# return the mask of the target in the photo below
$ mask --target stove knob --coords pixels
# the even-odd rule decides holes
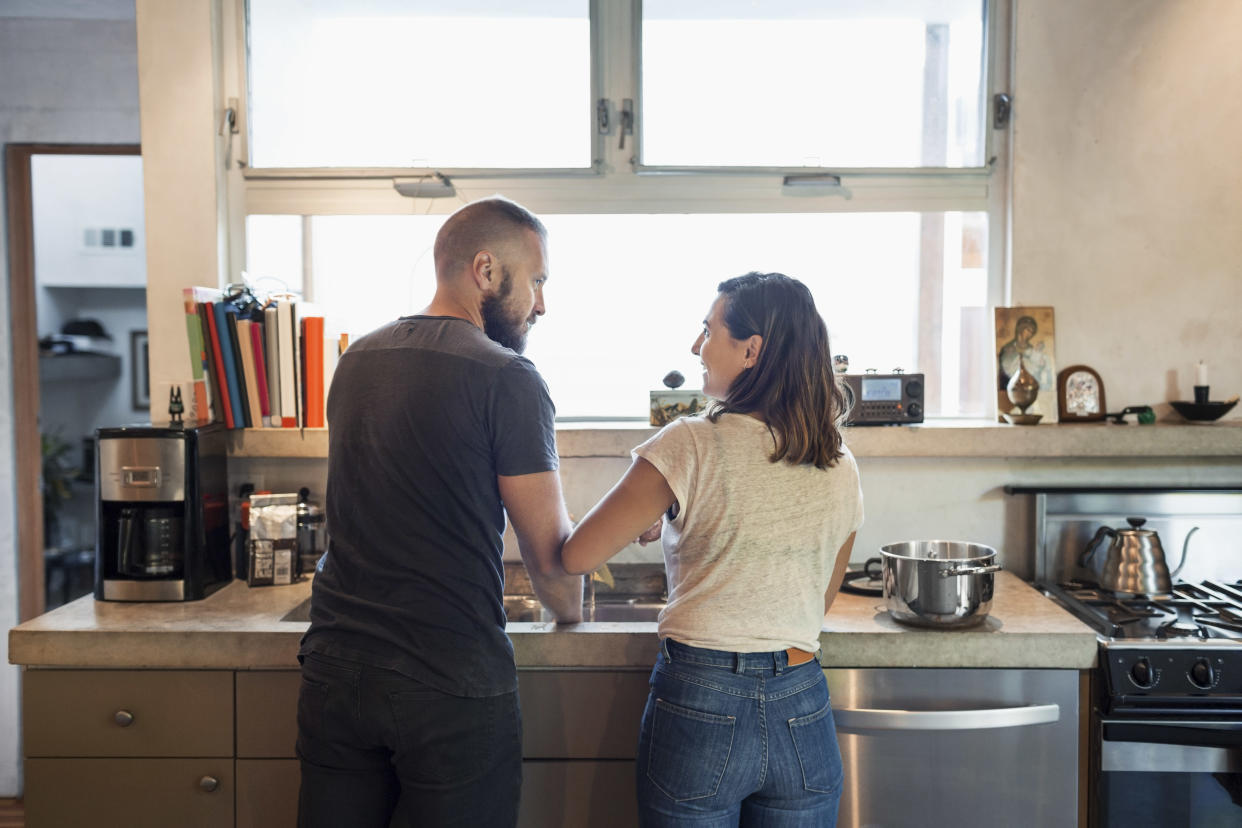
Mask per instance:
[[[1192,664],[1189,674],[1192,683],[1202,689],[1210,689],[1213,685],[1215,681],[1215,672],[1212,666],[1208,660],[1201,658]]]
[[[1140,658],[1133,666],[1130,672],[1130,676],[1134,683],[1141,688],[1150,688],[1154,682],[1154,672],[1148,658]]]

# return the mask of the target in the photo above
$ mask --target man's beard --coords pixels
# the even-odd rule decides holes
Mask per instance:
[[[529,328],[525,317],[515,320],[508,316],[505,302],[512,290],[511,272],[507,268],[501,267],[502,279],[499,287],[494,294],[484,297],[481,307],[485,334],[495,342],[520,354],[524,352]]]

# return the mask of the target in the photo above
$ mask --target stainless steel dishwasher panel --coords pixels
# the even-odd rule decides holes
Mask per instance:
[[[871,669],[826,669],[846,776],[837,825],[843,828],[903,828],[907,826],[997,827],[1073,826],[1078,822],[1079,764],[1079,677],[1074,670],[926,669]]]

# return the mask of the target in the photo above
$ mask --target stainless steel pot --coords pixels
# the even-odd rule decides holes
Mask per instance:
[[[967,626],[981,622],[989,612],[994,590],[994,573],[1002,568],[995,563],[996,550],[988,546],[962,541],[930,540],[896,543],[880,547],[883,569],[884,594],[888,610],[896,620],[913,625],[944,628]]]

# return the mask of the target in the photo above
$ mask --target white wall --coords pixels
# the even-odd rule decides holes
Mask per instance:
[[[0,5],[0,115],[0,144],[34,142],[61,143],[137,143],[139,139],[136,42],[132,0],[94,0],[85,3],[67,0],[11,0]],[[0,226],[0,259],[5,289],[0,291],[0,418],[0,630],[6,630],[17,621],[16,558],[12,365],[8,278],[8,243]],[[7,634],[0,637],[0,798],[20,794],[19,669],[8,665]],[[5,213],[4,194],[0,189],[0,214]]]
[[[1205,359],[1215,400],[1242,392],[1242,157],[1242,48],[1242,4],[1234,0],[1018,0],[1016,18],[1013,177],[1012,292],[1014,303],[1055,306],[1057,359],[1062,366],[1085,362],[1101,374],[1109,408],[1190,399],[1194,363]]]

